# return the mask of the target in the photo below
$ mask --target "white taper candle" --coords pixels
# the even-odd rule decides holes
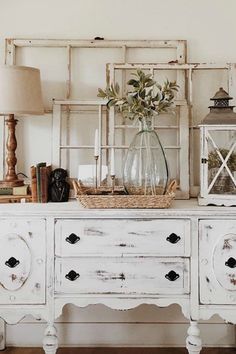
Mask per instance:
[[[94,152],[94,156],[99,156],[99,140],[98,129],[96,129],[95,134],[95,139]]]
[[[114,152],[114,148],[112,148],[111,151],[111,162],[110,160],[111,165],[111,169],[110,173],[111,175],[115,175],[115,163]]]

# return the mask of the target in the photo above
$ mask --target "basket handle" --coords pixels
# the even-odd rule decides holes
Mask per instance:
[[[75,195],[81,194],[81,193],[80,189],[78,185],[78,180],[77,182],[74,178],[72,181],[72,183],[75,193]]]
[[[168,186],[165,194],[168,195],[174,195],[177,188],[177,182],[176,180],[172,180],[169,184]]]

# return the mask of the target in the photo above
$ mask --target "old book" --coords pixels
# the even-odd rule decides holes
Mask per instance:
[[[40,166],[40,180],[41,196],[40,201],[41,199],[41,203],[47,203],[48,201],[48,171],[46,166],[42,166],[41,168]]]
[[[17,196],[27,195],[28,193],[28,185],[25,185],[21,186],[13,187],[13,190],[12,195]]]
[[[47,171],[48,179],[50,179],[50,177],[52,170],[52,165],[48,165],[47,167]]]
[[[11,187],[0,187],[0,195],[12,195],[13,192],[13,188]]]
[[[31,190],[32,198],[32,202],[34,202],[34,203],[38,201],[37,194],[37,183],[36,172],[36,168],[35,166],[31,166],[31,170],[30,168],[31,174]]]
[[[41,167],[45,167],[46,166],[46,162],[41,162],[36,165],[36,172],[37,188],[37,200],[40,204],[42,202],[41,187],[40,169]]]
[[[18,196],[27,195],[28,193],[28,185],[22,185],[24,186],[10,187],[0,187],[0,195],[7,195]]]

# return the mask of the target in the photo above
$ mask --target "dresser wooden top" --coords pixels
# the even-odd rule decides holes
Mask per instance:
[[[174,200],[170,209],[86,209],[81,206],[79,202],[73,200],[66,203],[47,203],[43,204],[37,203],[24,203],[4,204],[0,204],[0,216],[24,216],[31,215],[48,217],[46,216],[69,217],[92,217],[99,218],[108,217],[119,218],[136,217],[140,218],[165,217],[186,217],[190,216],[213,217],[222,217],[236,218],[236,207],[203,206],[199,206],[196,199],[191,199],[189,200]]]

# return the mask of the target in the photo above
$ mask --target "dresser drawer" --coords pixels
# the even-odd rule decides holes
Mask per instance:
[[[88,259],[85,258],[75,259],[60,258],[56,259],[56,267],[55,290],[58,293],[96,294],[122,294],[133,295],[137,294],[148,295],[167,294],[165,295],[185,294],[189,293],[189,266],[188,259],[144,257],[103,258],[99,257]]]
[[[143,220],[131,219],[105,219],[101,220],[93,219],[64,219],[56,221],[55,232],[56,255],[61,256],[76,256],[94,254],[98,255],[107,254],[107,255],[136,254],[170,256],[188,256],[190,253],[190,224],[189,220],[169,219],[161,220],[157,219],[153,220],[147,219]]]

